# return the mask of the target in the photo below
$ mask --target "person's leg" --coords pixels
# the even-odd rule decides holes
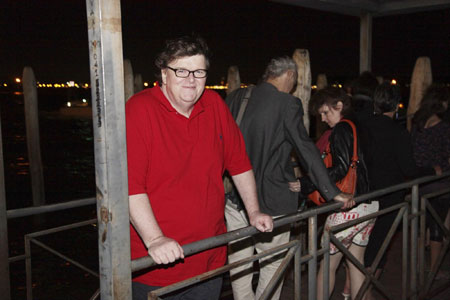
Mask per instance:
[[[344,286],[342,293],[343,297],[344,295],[344,300],[346,300],[350,298],[351,294],[351,285],[349,269],[347,266],[346,262],[344,265],[345,269],[345,274],[346,278]]]
[[[259,299],[280,265],[284,256],[285,256],[286,252],[282,252],[284,253],[268,256],[260,260],[260,272],[259,276],[258,285],[255,293],[256,295],[256,299]],[[267,233],[261,234],[257,236],[257,242],[255,246],[258,253],[268,250],[275,247],[289,242],[290,232],[290,224],[277,228],[271,233]],[[278,300],[280,296],[283,283],[283,279],[281,279],[278,284],[270,299],[274,300]]]
[[[223,277],[219,276],[208,280],[204,282],[201,282],[193,286],[174,296],[173,300],[219,300],[222,287]]]
[[[160,288],[161,287],[153,286],[149,286],[145,284],[133,281],[132,284],[132,299],[135,300],[147,300],[148,298],[148,293],[152,291]]]
[[[255,296],[252,288],[253,268],[253,262],[230,270],[230,277],[233,294],[235,300],[239,300],[254,299]],[[252,238],[244,238],[246,239],[234,241],[228,245],[228,263],[232,263],[242,259],[254,255],[254,244]],[[228,200],[225,209],[225,215],[227,226],[227,231],[231,231],[248,226],[248,223],[241,212],[240,213]]]
[[[330,255],[329,280],[329,295],[331,295],[333,291],[335,283],[335,279],[336,271],[343,256],[341,252],[340,252]],[[324,261],[322,260],[320,264],[320,267],[318,271],[317,278],[317,298],[318,300],[322,300],[323,298],[323,279],[324,265]]]
[[[347,259],[347,265],[349,269],[351,282],[351,299],[355,299],[358,292],[365,278],[364,274],[354,265],[352,264],[350,260]],[[350,253],[355,256],[355,257],[360,263],[364,265],[364,253],[366,248],[364,247],[359,246],[355,244],[352,244],[349,249]]]

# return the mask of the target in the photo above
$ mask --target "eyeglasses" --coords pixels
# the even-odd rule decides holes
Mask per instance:
[[[188,76],[192,73],[195,79],[196,78],[203,78],[207,77],[208,70],[204,69],[200,69],[192,71],[191,71],[184,69],[170,68],[172,67],[167,66],[167,68],[175,72],[176,77],[185,78],[190,77]]]

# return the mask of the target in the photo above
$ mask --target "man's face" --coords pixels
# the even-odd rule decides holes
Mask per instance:
[[[195,55],[193,56],[179,58],[169,63],[168,65],[171,69],[167,68],[161,70],[163,86],[163,88],[168,99],[175,108],[182,107],[193,107],[203,93],[206,81],[206,78],[195,78],[193,73],[189,73],[188,77],[184,78],[176,76],[176,72],[173,69],[182,69],[190,71],[201,70],[207,69],[204,55]]]

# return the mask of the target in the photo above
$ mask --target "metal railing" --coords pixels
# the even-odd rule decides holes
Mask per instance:
[[[328,284],[329,242],[335,244],[342,253],[364,273],[366,278],[356,299],[361,299],[365,291],[373,284],[388,300],[394,297],[388,294],[374,273],[398,226],[403,220],[403,248],[402,267],[404,275],[402,279],[402,299],[415,299],[439,292],[439,290],[430,291],[431,284],[439,266],[442,262],[445,254],[449,247],[449,238],[445,241],[438,262],[425,281],[424,272],[424,245],[426,208],[428,209],[448,238],[450,234],[428,202],[432,198],[442,194],[450,193],[450,188],[426,195],[421,197],[421,205],[419,210],[419,184],[433,181],[450,176],[450,171],[440,176],[428,176],[372,192],[355,198],[357,204],[397,191],[412,188],[411,200],[346,223],[324,230],[324,247],[319,249],[317,245],[317,215],[329,213],[340,208],[342,204],[336,202],[313,208],[273,220],[275,228],[285,225],[307,220],[308,226],[308,252],[301,256],[301,241],[297,239],[285,244],[220,268],[154,291],[149,294],[149,299],[157,299],[163,295],[225,273],[231,269],[276,253],[288,250],[282,263],[260,299],[267,299],[286,270],[290,262],[294,259],[294,299],[300,299],[301,265],[308,263],[308,300],[316,299],[317,271],[317,258],[323,255],[325,260],[324,283],[324,296],[328,297]],[[334,237],[334,233],[361,222],[397,210],[399,211],[395,220],[384,242],[371,267],[367,269]],[[25,235],[25,254],[9,258],[9,262],[26,259],[27,285],[27,299],[31,299],[31,242],[56,255],[93,275],[98,276],[97,272],[89,269],[81,264],[39,241],[35,238],[44,235],[95,223],[96,219],[81,222],[41,231]],[[223,245],[235,240],[252,236],[259,233],[253,226],[237,230],[182,246],[186,257],[202,251]],[[94,198],[88,198],[59,204],[12,210],[7,211],[8,219],[88,205],[96,203]],[[149,255],[132,261],[131,266],[131,272],[142,270],[156,265]],[[409,226],[411,227],[411,236],[408,240]],[[97,291],[91,299],[98,297]],[[408,255],[410,259],[410,266],[408,269]],[[420,218],[420,238],[419,240],[419,220]],[[416,267],[419,260],[419,273]]]
[[[389,299],[394,299],[383,287],[374,273],[395,232],[401,221],[403,221],[403,236],[402,267],[403,271],[402,286],[402,299],[418,299],[420,292],[417,285],[417,262],[419,217],[423,218],[425,211],[419,211],[419,184],[434,181],[449,176],[450,172],[446,172],[441,176],[428,176],[372,192],[355,198],[357,204],[397,191],[412,188],[411,201],[399,204],[355,220],[330,228],[324,232],[325,240],[325,248],[317,249],[317,216],[324,213],[329,213],[341,207],[343,203],[332,203],[280,218],[274,221],[274,228],[308,219],[308,254],[300,257],[300,240],[292,241],[296,246],[287,246],[291,248],[276,275],[278,279],[285,270],[284,262],[291,259],[287,257],[292,254],[293,249],[298,249],[294,261],[296,272],[299,272],[301,263],[308,263],[308,299],[312,300],[316,299],[317,258],[320,254],[324,256],[326,268],[324,272],[324,291],[325,299],[328,298],[329,243],[333,242],[342,252],[366,277],[362,287],[356,297],[361,300],[365,292],[372,284]],[[370,269],[366,269],[334,236],[335,232],[395,210],[399,210],[396,218]],[[255,235],[259,232],[254,227],[247,227],[218,236],[196,242],[183,246],[186,256],[191,255],[215,247],[226,244],[234,240]],[[191,278],[157,290],[149,293],[149,299],[160,299],[159,296],[219,275],[230,269],[230,265]],[[132,261],[132,271],[136,271],[156,265],[151,257],[147,256]],[[267,299],[275,285],[269,284],[260,299]],[[265,254],[261,253],[247,259],[251,261],[273,253],[271,252]],[[408,249],[408,225],[411,225],[410,249]],[[294,299],[300,299],[300,290],[298,286],[295,290]],[[408,256],[410,252],[410,281],[408,281]],[[300,275],[295,273],[294,281],[300,285]],[[440,258],[443,259],[445,252],[442,250]],[[241,265],[248,261],[235,262]]]

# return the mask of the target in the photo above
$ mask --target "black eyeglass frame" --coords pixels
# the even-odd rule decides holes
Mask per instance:
[[[201,79],[206,78],[208,74],[208,70],[206,69],[199,69],[192,71],[190,71],[186,69],[180,68],[173,68],[168,66],[165,68],[167,68],[173,71],[174,72],[176,77],[183,78],[188,78],[192,72],[194,78]],[[180,70],[189,72],[187,76],[178,76],[180,75],[176,73]],[[197,72],[198,71],[203,71],[205,72],[205,76],[201,77],[196,76],[195,72]]]

